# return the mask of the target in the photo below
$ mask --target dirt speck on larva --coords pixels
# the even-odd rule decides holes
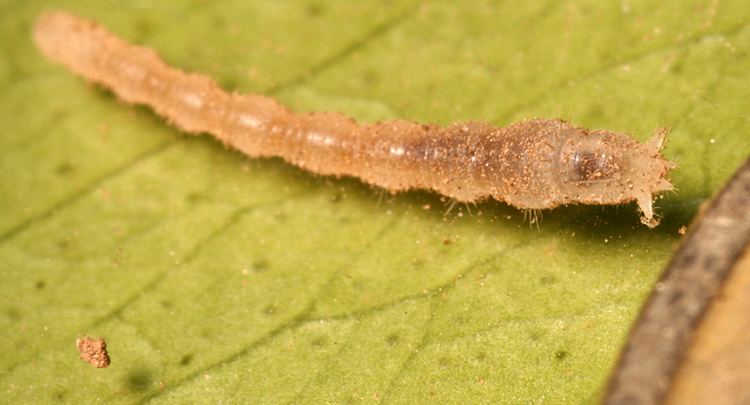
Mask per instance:
[[[80,358],[95,367],[100,368],[107,368],[110,364],[110,358],[106,349],[106,341],[102,338],[96,339],[86,336],[87,337],[80,338],[76,340],[76,345],[79,352]]]

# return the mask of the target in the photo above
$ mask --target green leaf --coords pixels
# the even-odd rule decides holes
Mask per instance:
[[[120,2],[95,0],[20,2],[4,0],[0,4],[0,313],[0,390],[7,403],[169,402],[340,403],[344,402],[449,403],[570,403],[595,399],[638,310],[678,240],[677,228],[688,224],[702,202],[716,191],[750,150],[747,104],[750,76],[750,11],[742,1],[598,1],[474,2],[228,1]],[[272,95],[295,110],[338,110],[362,120],[399,118],[442,123],[479,118],[500,125],[535,116],[564,118],[582,126],[627,132],[644,141],[657,126],[674,128],[665,154],[680,165],[672,177],[679,191],[657,202],[665,220],[653,231],[640,225],[635,207],[568,207],[546,212],[539,229],[526,223],[519,211],[494,201],[446,212],[441,197],[422,191],[389,196],[351,179],[322,178],[273,159],[249,160],[206,136],[184,136],[145,108],[129,106],[44,59],[30,41],[31,22],[42,9],[63,8],[97,20],[128,40],[152,47],[178,68],[210,74],[227,89]],[[75,339],[84,335],[106,338],[113,365],[98,370],[77,359]]]

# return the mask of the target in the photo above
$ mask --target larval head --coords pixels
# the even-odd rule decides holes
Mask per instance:
[[[654,215],[652,203],[654,194],[674,188],[667,178],[669,171],[675,167],[674,163],[664,159],[660,152],[667,134],[668,129],[659,129],[647,143],[640,143],[623,134],[607,131],[591,131],[576,129],[576,134],[567,138],[561,148],[558,163],[558,173],[561,188],[570,202],[589,204],[619,204],[635,200],[642,212],[641,222],[649,227],[656,227],[660,221]]]

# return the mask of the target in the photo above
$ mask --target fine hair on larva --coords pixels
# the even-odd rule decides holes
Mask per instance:
[[[278,157],[316,174],[355,177],[391,192],[413,189],[430,189],[461,202],[472,202],[492,198],[525,210],[541,210],[569,204],[619,204],[636,201],[642,213],[641,222],[650,227],[658,225],[652,206],[653,195],[673,188],[666,176],[674,165],[659,154],[668,131],[660,128],[647,143],[641,143],[623,134],[604,130],[590,130],[574,126],[562,120],[532,119],[501,128],[477,121],[460,122],[443,127],[400,120],[360,124],[338,112],[294,113],[269,97],[226,92],[207,76],[183,71],[169,66],[151,49],[130,44],[97,24],[66,12],[50,11],[38,16],[33,32],[34,41],[46,56],[85,78],[109,89],[126,102],[146,105],[187,133],[210,133],[226,145],[253,157]]]

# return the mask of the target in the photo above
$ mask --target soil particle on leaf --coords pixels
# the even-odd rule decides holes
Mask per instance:
[[[107,368],[110,364],[110,358],[106,349],[106,343],[103,338],[97,339],[86,337],[76,339],[76,345],[78,349],[81,359],[98,368]]]

